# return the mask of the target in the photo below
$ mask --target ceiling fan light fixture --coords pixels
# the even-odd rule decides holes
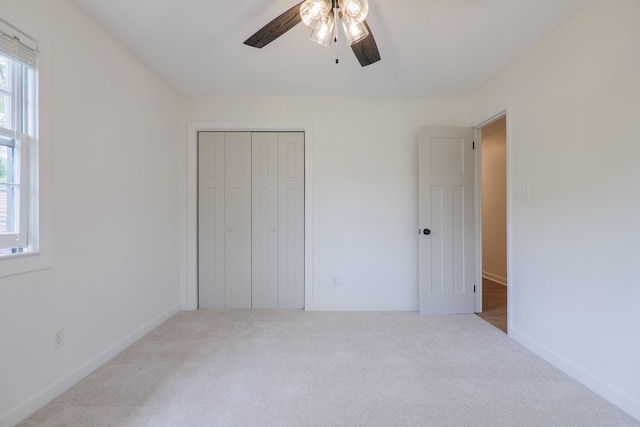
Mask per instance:
[[[329,16],[325,16],[321,21],[321,25],[317,28],[313,29],[310,38],[313,41],[324,46],[329,47],[331,43],[334,36],[334,27],[335,29],[334,19]]]
[[[309,27],[315,29],[319,28],[322,24],[323,19],[328,15],[331,10],[332,6],[331,0],[305,0],[300,7],[300,16],[304,24]]]
[[[275,40],[303,21],[307,25],[312,27],[311,40],[325,46],[329,46],[338,40],[338,20],[343,22],[345,34],[345,41],[349,43],[352,51],[362,67],[368,66],[382,60],[374,36],[365,19],[369,8],[367,0],[303,0],[282,13],[244,41],[245,45],[257,48],[262,48]],[[335,63],[339,63],[338,58]]]
[[[369,9],[368,0],[339,0],[338,3],[340,10],[343,15],[342,20],[348,24],[352,25],[362,23],[366,18]]]
[[[349,45],[353,45],[359,42],[368,36],[369,32],[364,23],[354,24],[349,24],[343,20],[342,21],[346,40]]]

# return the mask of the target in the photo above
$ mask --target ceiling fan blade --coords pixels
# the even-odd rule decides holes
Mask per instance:
[[[369,32],[368,36],[359,42],[354,44],[351,46],[354,53],[362,67],[364,67],[374,63],[380,61],[381,57],[375,40],[370,28],[366,21],[362,21]]]
[[[271,21],[246,40],[243,44],[258,48],[262,48],[276,39],[288,31],[301,22],[300,9],[302,2],[301,2],[280,15]]]

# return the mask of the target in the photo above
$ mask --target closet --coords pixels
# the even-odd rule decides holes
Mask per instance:
[[[198,264],[199,308],[283,308],[304,309],[304,132],[199,132],[198,140]]]

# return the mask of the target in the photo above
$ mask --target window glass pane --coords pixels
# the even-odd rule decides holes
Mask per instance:
[[[5,232],[13,232],[15,229],[15,187],[5,185],[0,183],[0,233]]]
[[[0,183],[7,183],[9,180],[9,169],[13,170],[13,167],[8,167],[11,155],[9,154],[14,150],[11,148],[6,146],[0,145]]]
[[[0,56],[0,127],[8,129],[14,129],[13,114],[13,95],[14,83],[13,81],[15,76],[14,67],[14,62],[4,56]]]
[[[35,136],[36,132],[36,86],[35,71],[32,69],[27,67],[23,67],[23,101],[22,124],[21,128],[23,133],[33,136]]]
[[[11,62],[4,57],[0,55],[0,89],[7,91],[10,91],[10,87],[9,85],[10,81],[8,73],[9,71],[9,63]]]
[[[11,110],[11,97],[7,95],[0,94],[0,127],[8,129],[12,129]]]
[[[16,196],[17,186],[15,172],[16,172],[15,157],[14,155],[16,148],[0,145],[0,233],[7,232],[14,232],[16,224]]]

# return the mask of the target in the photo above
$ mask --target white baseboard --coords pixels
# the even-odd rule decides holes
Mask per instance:
[[[184,303],[182,304],[181,305],[181,310],[179,311],[194,311],[198,309],[196,308],[191,308],[189,304]]]
[[[410,311],[415,312],[419,311],[419,303],[399,303],[397,304],[314,304],[310,307],[306,307],[305,310],[310,311],[399,311],[397,312]]]
[[[504,286],[507,286],[507,279],[498,275],[493,274],[485,271],[482,272],[482,277]]]
[[[509,331],[509,337],[570,376],[600,396],[640,421],[640,401],[581,368],[571,361],[559,355],[547,347],[514,328],[510,326]]]
[[[10,427],[16,425],[40,409],[86,377],[121,352],[168,319],[177,313],[181,311],[181,306],[179,305],[168,310],[104,352],[98,355],[81,366],[66,376],[40,391],[32,397],[26,400],[14,409],[0,416],[0,427]]]

